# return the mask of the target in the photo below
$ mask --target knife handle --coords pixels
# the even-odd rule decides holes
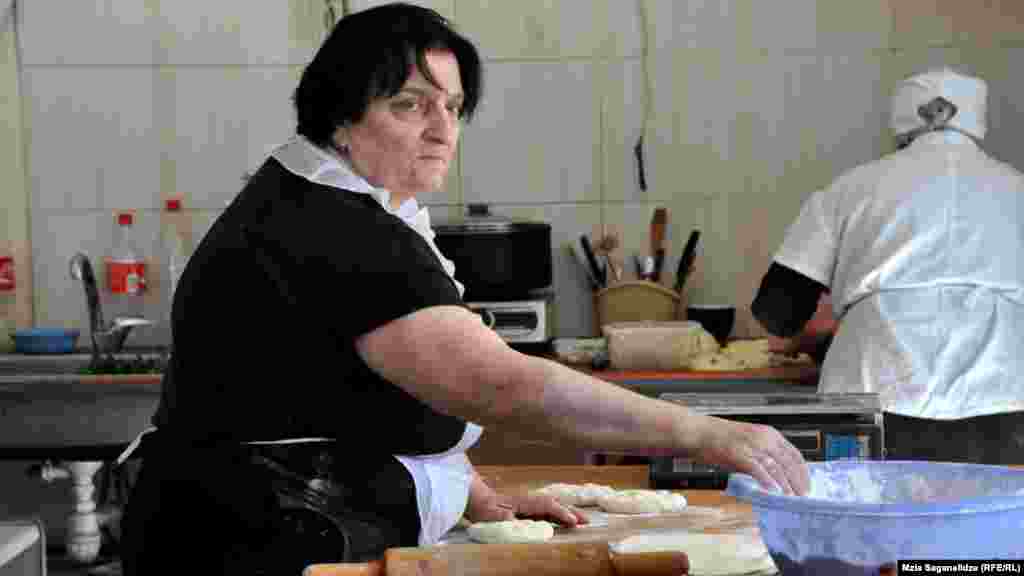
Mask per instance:
[[[600,265],[596,257],[589,238],[585,234],[580,236],[580,242],[587,260],[600,287],[606,286],[607,282],[605,272]]]
[[[700,231],[695,229],[691,233],[688,239],[678,265],[676,279],[675,289],[677,293],[681,293],[696,255],[696,249],[700,236]]]
[[[663,266],[665,254],[665,250],[660,248],[654,252],[654,265],[652,281],[658,283],[661,279],[661,274]]]

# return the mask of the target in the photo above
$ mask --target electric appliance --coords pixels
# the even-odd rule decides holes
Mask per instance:
[[[463,301],[474,311],[511,346],[525,352],[535,353],[548,352],[555,330],[553,309],[551,227],[549,223],[523,220],[515,220],[491,213],[488,205],[470,204],[464,216],[434,224],[435,241],[442,254],[455,264],[455,278],[465,286]]]

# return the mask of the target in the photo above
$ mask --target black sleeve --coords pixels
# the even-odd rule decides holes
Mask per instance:
[[[781,337],[790,337],[800,332],[816,311],[821,294],[828,291],[827,286],[777,262],[773,262],[762,280],[758,292],[751,306],[751,310],[754,316],[771,334]]]

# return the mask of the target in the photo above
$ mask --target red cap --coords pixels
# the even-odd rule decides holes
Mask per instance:
[[[168,211],[180,211],[182,208],[182,202],[181,198],[168,198],[165,203],[165,209]]]
[[[129,226],[133,224],[133,214],[130,212],[122,212],[117,214],[117,223],[122,226]]]

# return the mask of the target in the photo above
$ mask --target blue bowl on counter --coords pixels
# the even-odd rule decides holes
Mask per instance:
[[[72,353],[80,334],[80,330],[74,329],[52,328],[32,328],[15,331],[11,336],[15,343],[15,352],[25,354],[65,354]]]
[[[754,478],[745,474],[730,474],[726,493],[751,504],[758,519],[761,535],[782,575],[827,574],[836,576],[878,574],[881,568],[903,560],[1024,559],[1024,470],[1000,466],[936,462],[840,460],[811,463],[812,494],[798,498],[764,490]]]

